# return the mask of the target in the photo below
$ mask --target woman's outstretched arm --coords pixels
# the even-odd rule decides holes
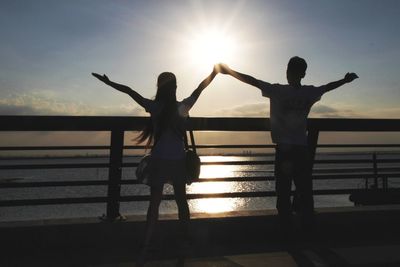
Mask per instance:
[[[204,89],[210,84],[217,74],[218,72],[216,68],[218,67],[216,66],[214,66],[213,70],[210,75],[207,76],[198,86],[192,93],[191,96],[192,97],[194,98],[194,102],[196,102],[198,98]]]
[[[110,80],[109,79],[105,74],[103,75],[98,74],[96,73],[92,73],[92,75],[101,81],[110,86],[121,92],[128,94],[129,96],[141,106],[144,107],[145,98],[143,97],[138,93],[129,87],[128,86],[116,83]]]

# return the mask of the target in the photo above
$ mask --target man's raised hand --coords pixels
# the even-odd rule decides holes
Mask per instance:
[[[344,79],[347,83],[351,82],[357,78],[360,78],[356,75],[358,74],[352,73],[347,73],[344,78]]]

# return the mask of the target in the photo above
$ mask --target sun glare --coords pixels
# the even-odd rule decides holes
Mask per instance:
[[[234,53],[236,49],[236,45],[235,40],[231,37],[227,35],[222,31],[213,30],[203,31],[196,34],[190,42],[190,49],[189,53],[194,63],[203,65],[208,66],[221,62],[229,62],[233,59]]]

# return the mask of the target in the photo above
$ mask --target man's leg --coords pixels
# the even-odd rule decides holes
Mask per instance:
[[[297,202],[298,210],[301,216],[303,225],[305,227],[312,227],[314,219],[314,206],[313,193],[312,176],[311,161],[308,150],[307,146],[297,146],[293,153],[295,160],[295,170],[294,181],[296,188]]]
[[[291,178],[293,171],[293,164],[291,156],[291,150],[289,145],[278,144],[276,147],[275,164],[275,182],[277,197],[277,201],[276,205],[278,212],[281,227],[285,228],[290,227],[292,223],[291,204],[290,198],[291,186]]]

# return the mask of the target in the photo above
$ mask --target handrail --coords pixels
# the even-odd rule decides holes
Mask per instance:
[[[120,196],[120,185],[134,184],[138,183],[135,179],[121,180],[121,169],[125,167],[136,167],[138,163],[122,163],[123,149],[146,149],[142,145],[123,145],[124,131],[140,131],[147,121],[147,117],[115,117],[93,116],[0,116],[0,132],[17,131],[106,131],[111,132],[111,145],[92,146],[1,146],[0,151],[67,150],[110,150],[109,163],[61,164],[16,164],[0,165],[0,170],[22,169],[67,168],[109,168],[109,180],[83,181],[61,181],[0,183],[0,188],[63,186],[108,186],[107,196],[74,198],[1,200],[0,206],[39,205],[77,203],[94,203],[107,202],[107,217],[113,219],[119,216],[119,202],[124,201],[139,201],[148,200],[149,196]],[[310,145],[310,152],[313,157],[317,148],[399,148],[400,144],[318,144],[318,137],[320,132],[328,131],[341,132],[400,132],[400,119],[308,119],[308,141]],[[192,118],[188,122],[188,128],[197,131],[242,131],[257,132],[270,130],[270,120],[265,118]],[[377,167],[377,163],[399,163],[400,159],[365,159],[343,160],[338,159],[324,160],[314,160],[315,164],[347,164],[370,163],[375,165],[371,173],[337,174],[314,174],[312,179],[321,179],[372,178],[377,179],[378,172],[386,171],[383,175],[387,177],[399,177],[399,170],[395,168]],[[188,194],[188,198],[231,197],[248,197],[275,196],[275,191],[261,191],[259,192],[241,192],[206,194]],[[275,148],[273,144],[202,144],[195,147],[205,149],[254,148]],[[211,178],[203,179],[199,182],[229,181],[257,181],[274,180],[272,175],[264,176]],[[273,164],[274,160],[252,160],[250,161],[227,161],[203,162],[203,165],[258,165]],[[358,189],[347,189],[314,190],[314,194],[346,194]],[[165,199],[173,199],[172,195],[166,195]]]
[[[0,131],[100,131],[110,131],[116,129],[122,129],[126,131],[137,131],[143,128],[147,121],[147,117],[129,117],[93,116],[18,116],[0,115]],[[337,118],[323,119],[312,118],[308,120],[308,129],[322,131],[358,131],[377,132],[400,131],[400,119],[335,119]],[[219,117],[215,118],[197,117],[191,117],[188,124],[188,128],[197,131],[270,131],[270,122],[268,118],[239,118]]]

